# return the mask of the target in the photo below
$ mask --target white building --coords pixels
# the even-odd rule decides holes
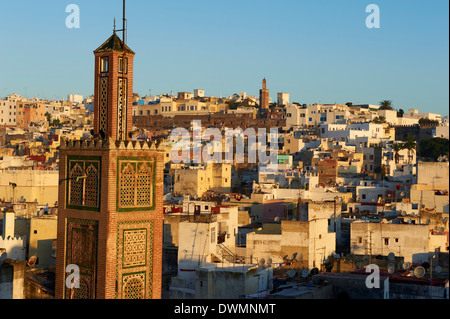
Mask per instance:
[[[358,138],[367,138],[380,141],[384,138],[384,129],[383,124],[376,124],[367,122],[365,123],[339,124],[324,124],[320,126],[321,134],[321,138],[330,138],[336,141],[342,141],[348,144],[353,145],[357,145]]]
[[[255,232],[247,234],[247,254],[254,258],[267,260],[271,259],[275,263],[284,263],[284,257],[296,254],[299,261],[305,262],[305,266],[309,269],[316,267],[320,268],[323,261],[335,252],[336,246],[336,233],[329,231],[328,219],[324,218],[318,218],[305,221],[293,221],[284,220],[279,224],[264,224],[263,227]]]
[[[205,97],[205,90],[201,89],[195,89],[194,92],[194,98],[201,97]]]
[[[442,138],[449,139],[449,126],[447,122],[447,125],[443,125],[437,126],[433,129],[433,137],[436,138]]]
[[[80,104],[83,103],[83,96],[81,95],[69,94],[68,97],[68,101],[74,103]]]
[[[387,256],[391,253],[398,257],[404,257],[405,262],[409,262],[415,264],[421,264],[428,261],[428,253],[438,251],[436,250],[445,251],[447,235],[434,235],[431,233],[428,225],[407,224],[360,221],[351,222],[351,233],[350,237],[351,249],[351,253],[358,255],[365,255],[374,257],[378,255]]]
[[[278,105],[280,106],[284,105],[288,105],[289,103],[290,96],[289,93],[278,93],[277,95]]]
[[[12,94],[5,98],[4,100],[0,98],[0,125],[7,126],[16,126],[17,124],[16,120],[17,116],[17,102],[20,101],[27,100],[16,94]]]
[[[332,104],[334,105],[322,105],[318,104],[301,106],[297,104],[289,104],[286,107],[286,127],[295,129],[304,126],[313,126],[323,124],[345,123],[350,116],[350,111],[346,105]]]
[[[424,118],[426,119],[438,121],[440,124],[442,120],[442,119],[441,115],[436,113],[428,113],[430,112],[423,113],[419,113],[417,109],[409,109],[407,115],[408,116],[412,118],[420,119]],[[405,113],[404,117],[406,115]]]
[[[12,211],[7,211],[3,213],[3,219],[2,236],[0,236],[0,248],[5,249],[7,254],[7,258],[18,261],[22,261],[26,260],[26,247],[27,243],[26,236],[19,236],[15,235],[15,213]]]

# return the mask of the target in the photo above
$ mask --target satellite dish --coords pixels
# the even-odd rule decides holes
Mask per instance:
[[[36,256],[32,256],[28,261],[27,264],[29,267],[33,267],[36,263],[37,262],[37,258]]]
[[[7,257],[7,255],[6,251],[2,251],[4,252],[0,252],[0,266],[3,265],[3,264],[5,261]]]
[[[289,277],[290,278],[294,278],[296,274],[296,271],[292,269],[288,271],[287,274]]]
[[[297,255],[297,253],[295,253],[289,257],[289,260],[292,261],[295,259],[296,259]]]
[[[298,261],[302,261],[303,259],[303,253],[298,253],[296,257],[297,262]]]
[[[263,258],[262,257],[259,261],[259,265],[262,266],[264,266],[265,262],[265,259]]]
[[[303,278],[307,278],[309,274],[309,272],[306,268],[305,270],[303,270],[301,275]]]
[[[387,257],[387,259],[391,261],[394,260],[395,260],[395,254],[393,253],[389,253]]]
[[[416,267],[414,271],[414,275],[419,278],[421,278],[425,275],[426,271],[424,267],[420,266]]]
[[[271,266],[273,261],[272,260],[271,258],[268,258],[267,262],[267,266]]]
[[[441,266],[437,266],[435,269],[436,274],[437,273],[441,273],[442,271],[442,267]]]
[[[393,264],[389,264],[388,267],[388,272],[389,274],[393,274],[395,270],[395,265]]]
[[[411,267],[411,263],[409,262],[405,262],[403,265],[403,269],[405,270],[409,270]]]

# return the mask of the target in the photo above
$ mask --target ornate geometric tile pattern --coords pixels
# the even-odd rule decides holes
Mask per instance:
[[[86,170],[85,189],[85,193],[84,204],[87,206],[93,207],[97,207],[98,205],[99,175],[98,170],[93,166],[95,165],[90,164]]]
[[[95,299],[96,292],[97,262],[98,232],[98,222],[96,221],[76,219],[67,219],[66,254],[65,266],[72,265],[77,265],[80,270],[80,288],[72,288],[74,289],[65,288],[65,299]],[[69,272],[65,275],[68,276]]]
[[[83,176],[83,163],[75,163],[70,171],[69,178],[70,187],[69,188],[70,192],[69,199],[69,203],[70,205],[74,205],[81,206],[83,203],[83,180],[81,180],[77,181],[76,178],[79,177]]]
[[[105,136],[107,136],[108,130],[108,116],[107,118],[108,112],[108,77],[100,77],[99,82],[99,95],[98,99],[99,107],[99,131],[103,131],[105,134]]]
[[[132,211],[153,210],[155,206],[154,198],[155,194],[155,177],[156,172],[155,168],[156,158],[122,158],[124,157],[118,159],[118,171],[117,204],[117,211]]]
[[[146,273],[144,272],[140,273],[124,275],[122,278],[123,294],[123,299],[145,299],[145,293],[146,279],[145,281]]]
[[[118,140],[127,140],[126,132],[127,134],[127,94],[128,90],[127,85],[127,78],[118,78]]]
[[[133,221],[119,222],[117,228],[117,236],[116,243],[117,247],[116,264],[116,282],[122,283],[117,287],[116,294],[116,299],[150,299],[152,296],[152,284],[153,264],[152,260],[153,248],[153,221],[149,220],[145,221]]]
[[[152,180],[153,174],[152,167],[147,164],[149,163],[138,163],[137,184],[137,206],[152,206],[152,199],[153,195],[152,188]]]
[[[146,265],[146,259],[147,229],[139,229],[135,230],[124,230],[124,241],[123,248],[124,246],[123,259],[123,267],[127,268]]]
[[[100,173],[101,157],[68,156],[67,159],[68,166],[67,187],[67,200],[66,204],[67,208],[82,210],[88,210],[99,211],[100,207]]]

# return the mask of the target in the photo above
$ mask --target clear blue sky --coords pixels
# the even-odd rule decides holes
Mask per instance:
[[[309,103],[365,103],[376,104],[385,99],[392,100],[395,108],[417,108],[422,112],[434,112],[448,115],[449,97],[449,3],[445,0],[309,0],[229,0],[225,1],[205,0],[169,0],[161,1],[127,0],[128,44],[136,53],[134,91],[142,95],[187,91],[199,88],[205,89],[207,95],[227,96],[244,91],[252,95],[258,95],[263,77],[267,78],[271,96],[275,101],[277,92],[289,92],[292,102]],[[94,74],[93,51],[112,34],[114,16],[121,25],[122,0],[32,0],[10,1],[0,0],[0,97],[13,92],[23,95],[54,99],[66,98],[68,94],[81,94],[85,96],[93,94]],[[381,29],[366,29],[366,6],[372,3],[379,5],[381,17]],[[81,25],[79,29],[66,29],[66,6],[72,3],[80,7]]]

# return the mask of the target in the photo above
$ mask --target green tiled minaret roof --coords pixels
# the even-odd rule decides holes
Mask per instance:
[[[102,44],[99,48],[94,51],[94,53],[101,53],[114,51],[123,52],[131,54],[136,54],[126,45],[124,45],[123,41],[119,38],[115,32],[114,32],[112,36]]]

